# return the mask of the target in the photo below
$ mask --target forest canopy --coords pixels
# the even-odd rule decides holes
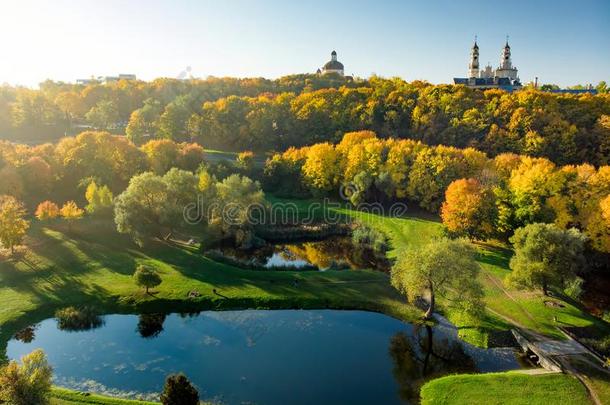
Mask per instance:
[[[407,82],[398,78],[388,79],[374,76],[367,79],[354,79],[331,75],[320,76],[303,74],[283,77],[275,80],[262,79],[210,78],[203,80],[158,79],[151,82],[123,80],[109,84],[93,83],[86,86],[46,81],[37,90],[0,86],[0,138],[27,143],[40,143],[89,129],[106,130],[116,134],[124,134],[137,145],[156,139],[168,139],[178,142],[195,142],[206,148],[233,150],[278,151],[325,142],[338,142],[346,131],[374,130],[378,137],[420,140],[426,144],[476,148],[492,157],[504,153],[514,153],[547,158],[557,164],[608,164],[610,157],[610,96],[602,85],[600,94],[559,94],[531,89],[510,93],[500,90],[480,91],[457,85],[434,85],[424,82]]]

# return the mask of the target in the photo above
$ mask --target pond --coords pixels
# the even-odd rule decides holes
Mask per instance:
[[[305,241],[286,243],[270,243],[262,247],[248,250],[240,250],[230,246],[220,246],[214,249],[226,257],[256,266],[270,269],[279,268],[311,270],[344,269],[373,269],[387,272],[390,268],[390,263],[384,254],[375,253],[372,249],[354,245],[350,236],[332,236],[321,240]]]
[[[55,319],[47,319],[8,342],[7,355],[14,360],[40,347],[46,352],[54,370],[56,384],[70,388],[135,398],[158,399],[166,374],[183,371],[196,385],[203,399],[229,404],[369,404],[373,403],[396,404],[413,402],[418,395],[420,385],[427,379],[448,373],[472,371],[488,372],[520,368],[518,357],[513,348],[480,349],[459,341],[451,328],[414,326],[381,314],[359,311],[317,310],[245,310],[241,311],[204,312],[187,315],[104,315],[102,325],[94,329],[81,331],[61,331]]]

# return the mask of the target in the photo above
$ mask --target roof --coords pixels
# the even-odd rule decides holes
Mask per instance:
[[[332,61],[327,62],[323,67],[324,70],[342,70],[344,69],[344,65],[341,63],[337,61]]]

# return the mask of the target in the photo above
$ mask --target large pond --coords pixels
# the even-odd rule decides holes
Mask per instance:
[[[278,268],[311,270],[344,269],[372,269],[384,271],[389,271],[390,264],[385,255],[377,253],[370,249],[354,245],[350,236],[331,236],[321,240],[303,241],[288,243],[271,243],[259,248],[247,250],[241,250],[228,246],[218,246],[215,250],[227,257],[249,264],[270,269]]]
[[[279,310],[275,311],[245,310],[244,311],[206,312],[188,315],[106,315],[100,328],[82,331],[60,331],[56,319],[48,319],[22,332],[8,343],[7,354],[13,360],[39,347],[45,351],[54,369],[56,385],[122,396],[157,399],[167,374],[182,371],[195,383],[204,399],[227,404],[394,404],[415,402],[421,384],[427,379],[448,373],[471,371],[487,372],[520,368],[515,349],[508,348],[483,350],[464,343],[455,337],[455,331],[445,326],[414,326],[380,314],[358,311],[314,310]]]

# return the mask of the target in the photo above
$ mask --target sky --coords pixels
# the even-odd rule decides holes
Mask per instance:
[[[274,78],[295,73],[314,72],[330,59],[330,51],[336,50],[347,74],[365,77],[375,74],[386,77],[398,76],[410,81],[420,79],[435,83],[450,83],[454,77],[466,77],[470,50],[475,34],[478,38],[481,66],[489,62],[496,68],[507,34],[512,50],[513,64],[518,68],[521,81],[526,83],[539,76],[539,83],[555,83],[562,86],[610,81],[610,0],[547,1],[535,0],[476,1],[462,0],[389,1],[337,0],[286,1],[264,0],[196,0],[67,1],[0,0],[0,82],[34,87],[45,79],[72,82],[80,78],[132,72],[145,81],[160,77],[177,77],[189,67],[195,77],[218,76]]]

